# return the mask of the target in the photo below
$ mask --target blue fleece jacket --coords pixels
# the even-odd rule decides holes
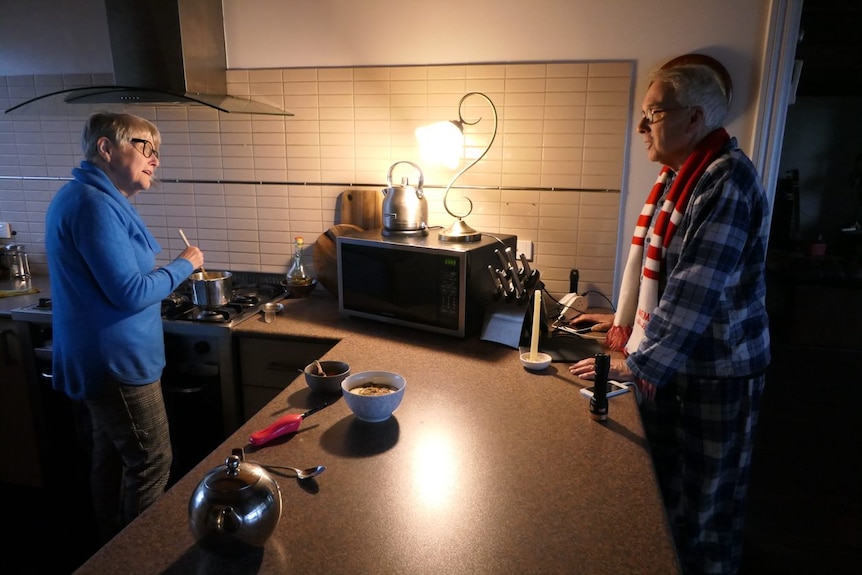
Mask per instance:
[[[159,379],[165,364],[164,342],[160,313],[161,303],[193,270],[191,262],[180,258],[163,267],[155,267],[155,258],[161,248],[131,203],[113,184],[103,171],[87,160],[71,172],[74,179],[60,189],[49,206],[46,217],[46,245],[52,301],[53,345],[53,386],[74,399],[91,398],[103,388],[107,375],[127,384],[147,384]]]

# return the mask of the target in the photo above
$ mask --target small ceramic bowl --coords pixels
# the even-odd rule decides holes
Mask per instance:
[[[520,358],[521,363],[527,370],[534,371],[541,371],[547,368],[551,363],[552,359],[549,354],[542,352],[537,352],[535,360],[530,360],[531,352],[521,353]]]
[[[285,286],[286,286],[291,296],[298,298],[303,298],[308,296],[316,287],[317,283],[318,283],[316,279],[313,279],[312,281],[306,284],[296,285],[285,282]]]
[[[401,376],[392,372],[380,371],[364,371],[349,376],[341,382],[342,392],[346,403],[357,418],[366,422],[375,423],[387,420],[401,403],[406,389],[406,380]],[[380,387],[390,388],[390,391],[377,395]]]
[[[316,363],[311,363],[304,368],[305,379],[308,386],[312,391],[321,393],[332,394],[341,393],[341,383],[350,373],[350,368],[347,363],[338,361],[319,361],[320,365],[326,375],[319,375]]]

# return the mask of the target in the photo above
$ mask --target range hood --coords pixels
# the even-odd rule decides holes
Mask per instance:
[[[145,2],[138,0],[105,0],[107,22],[113,61],[114,85],[79,87],[44,94],[8,109],[6,113],[18,110],[25,112],[48,112],[56,106],[88,104],[95,109],[109,109],[114,105],[148,104],[203,105],[224,112],[289,116],[294,115],[274,106],[227,95],[225,35],[221,0],[162,0]]]

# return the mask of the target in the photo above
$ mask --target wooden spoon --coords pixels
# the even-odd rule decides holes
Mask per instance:
[[[187,247],[191,247],[191,246],[187,238],[182,229],[178,229],[180,235],[184,242]],[[204,280],[208,279],[208,275],[202,265],[200,268]]]
[[[319,375],[324,376],[324,377],[327,375],[318,360],[314,360],[314,363],[318,371]]]

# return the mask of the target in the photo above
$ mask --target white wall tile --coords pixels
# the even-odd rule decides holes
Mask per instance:
[[[175,257],[183,247],[175,231],[180,226],[204,248],[208,266],[281,273],[288,267],[295,235],[305,235],[310,243],[336,221],[337,196],[354,182],[382,190],[389,167],[401,159],[419,162],[413,132],[416,127],[435,121],[457,119],[459,99],[469,91],[480,91],[492,98],[499,116],[498,136],[484,159],[459,178],[449,195],[450,209],[461,214],[467,209],[465,195],[475,203],[468,223],[489,233],[514,233],[534,241],[534,263],[550,291],[558,296],[568,291],[569,268],[579,267],[583,285],[611,294],[613,278],[615,242],[626,141],[634,129],[627,116],[630,98],[632,62],[558,62],[548,63],[228,70],[229,93],[284,106],[296,115],[288,118],[223,114],[202,107],[148,106],[132,110],[155,121],[162,133],[160,185],[135,199],[138,209],[166,249],[161,258]],[[50,199],[80,160],[79,139],[83,117],[0,119],[0,176],[36,178],[51,175],[62,179],[52,182],[32,179],[0,181],[0,218],[11,221],[38,268],[44,259],[44,214]],[[481,153],[491,136],[488,105],[479,98],[466,99],[462,111],[466,119],[483,119],[466,127],[465,159],[458,169],[422,165],[431,224],[449,226],[453,218],[442,209],[442,191],[459,169]],[[9,98],[20,98],[48,85],[89,85],[92,75],[78,77],[34,76],[0,78]],[[249,183],[201,183],[225,181]]]

